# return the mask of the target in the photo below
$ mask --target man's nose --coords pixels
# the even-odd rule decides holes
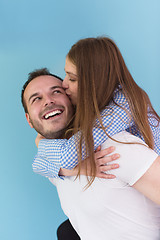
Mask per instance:
[[[68,88],[68,80],[66,75],[62,83],[62,87],[66,89]]]
[[[52,104],[55,104],[55,98],[52,96],[47,96],[45,97],[44,106],[48,106]]]

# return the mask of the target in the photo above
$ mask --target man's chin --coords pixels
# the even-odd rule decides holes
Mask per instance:
[[[63,130],[59,130],[58,132],[58,130],[55,132],[47,131],[49,132],[44,132],[40,131],[42,132],[39,131],[39,132],[44,138],[49,139],[54,139],[63,138],[64,132],[64,128]]]

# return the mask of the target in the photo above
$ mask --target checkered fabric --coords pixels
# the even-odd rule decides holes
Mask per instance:
[[[47,177],[55,178],[59,177],[58,173],[60,168],[72,169],[77,165],[78,161],[77,151],[77,147],[81,132],[79,132],[73,136],[69,139],[57,139],[49,140],[45,139],[41,140],[38,148],[38,152],[33,162],[33,171]],[[111,136],[121,131],[125,130],[143,139],[136,127],[132,118],[128,103],[121,90],[115,92],[114,99],[101,113],[102,121],[107,133]],[[103,143],[108,138],[106,134],[103,129],[102,129],[98,120],[96,120],[94,126],[93,130],[94,148],[95,149]],[[153,116],[149,116],[149,120],[150,124],[153,134],[155,146],[154,150],[160,155],[160,123],[157,128],[158,122]],[[85,146],[83,143],[82,150],[82,159],[86,158],[85,150]]]

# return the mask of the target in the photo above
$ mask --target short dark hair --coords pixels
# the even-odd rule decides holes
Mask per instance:
[[[24,99],[24,93],[26,88],[31,81],[37,77],[42,76],[46,76],[44,75],[51,76],[52,76],[62,81],[64,80],[58,76],[51,73],[49,71],[47,68],[40,68],[42,69],[37,69],[33,71],[28,74],[28,79],[25,83],[22,88],[21,95],[21,99],[22,105],[25,111],[25,113],[29,113],[28,112],[25,100]]]

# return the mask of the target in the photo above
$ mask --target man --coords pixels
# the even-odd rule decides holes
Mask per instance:
[[[31,128],[34,128],[39,134],[45,138],[49,139],[58,138],[62,138],[66,137],[65,134],[67,128],[72,125],[72,121],[74,113],[74,109],[62,86],[62,79],[59,77],[50,73],[45,67],[44,69],[40,69],[30,73],[27,81],[24,85],[22,90],[21,97],[22,104],[24,108],[26,118]],[[57,233],[58,239],[68,239],[73,240],[80,239],[78,235],[68,220],[59,226]],[[68,175],[76,175],[76,170],[72,170],[60,169],[59,174]],[[114,154],[115,155],[110,156],[110,160],[115,160],[119,156]],[[111,148],[106,151],[104,151],[104,155],[111,152]],[[103,173],[97,173],[97,176],[104,177]],[[52,179],[49,180],[53,183]]]
[[[70,101],[66,95],[62,87],[62,79],[59,77],[50,73],[47,69],[41,69],[36,71],[29,74],[28,81],[24,84],[21,97],[22,103],[25,111],[25,115],[28,122],[31,128],[33,128],[44,137],[49,139],[56,138],[62,138],[66,128],[72,118],[73,114],[74,114],[74,110]],[[65,239],[76,240],[80,239],[78,235],[68,220],[58,227],[57,233],[58,239]]]
[[[117,178],[111,181],[107,181],[96,178],[93,184],[85,192],[84,189],[86,182],[86,176],[75,180],[75,177],[64,178],[66,180],[59,179],[55,180],[52,178],[49,180],[57,186],[57,187],[63,209],[67,216],[69,216],[75,229],[80,235],[82,239],[92,240],[103,239],[117,239],[119,236],[121,240],[128,235],[128,239],[141,239],[141,235],[146,239],[159,239],[159,218],[160,208],[156,205],[160,203],[160,199],[159,184],[160,180],[159,175],[160,163],[159,165],[160,158],[155,152],[145,146],[141,140],[126,132],[122,132],[113,137],[118,141],[107,140],[104,147],[108,146],[112,144],[116,146],[121,155],[121,168],[115,170]],[[46,74],[41,74],[30,77],[28,82],[24,86],[22,93],[22,102],[26,112],[26,117],[29,125],[44,137],[51,138],[63,138],[63,129],[67,129],[72,119],[73,109],[62,88],[60,79],[55,76]],[[141,144],[122,144],[121,142],[137,142]],[[50,165],[53,162],[46,160]],[[43,169],[43,161],[41,166]],[[72,239],[69,235],[70,240]]]

